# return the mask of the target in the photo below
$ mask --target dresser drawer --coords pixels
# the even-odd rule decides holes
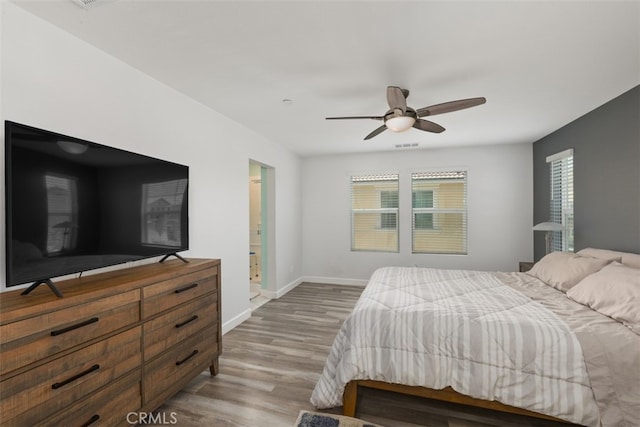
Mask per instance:
[[[143,404],[147,404],[153,400],[163,400],[169,397],[181,389],[187,381],[211,365],[217,356],[217,325],[207,328],[172,348],[152,361],[145,364],[143,375]]]
[[[0,326],[0,335],[2,339],[0,346],[0,375],[4,375],[14,370],[118,329],[135,323],[140,320],[140,293],[137,289],[128,292],[58,311]]]
[[[161,312],[199,297],[203,295],[216,290],[217,267],[196,272],[178,278],[157,283],[143,288],[143,317],[147,319]]]
[[[145,360],[149,360],[170,347],[186,339],[202,329],[217,324],[216,310],[217,294],[212,293],[191,302],[145,323],[143,327],[143,346],[145,350]]]
[[[0,402],[0,412],[3,418],[3,425],[31,425],[83,398],[126,373],[139,368],[141,364],[141,327],[139,326],[104,340],[5,380],[0,383],[2,398]]]
[[[137,419],[136,415],[141,405],[141,370],[135,371],[114,382],[107,387],[93,394],[89,397],[35,425],[39,427],[46,426],[56,427],[60,426],[79,427],[90,427],[125,425],[133,425]]]

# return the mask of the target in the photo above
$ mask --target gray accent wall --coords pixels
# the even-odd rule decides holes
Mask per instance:
[[[549,166],[546,162],[547,156],[570,148],[574,148],[574,187],[575,251],[588,247],[594,247],[640,253],[640,85],[579,118],[533,144],[534,202],[534,224],[549,220],[549,195],[550,191]],[[538,261],[545,253],[544,232],[534,232],[534,258]]]

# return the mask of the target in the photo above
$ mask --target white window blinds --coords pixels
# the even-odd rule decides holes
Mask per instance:
[[[569,149],[562,152],[549,156],[546,160],[550,165],[550,221],[563,225],[563,231],[551,232],[550,251],[574,251],[574,199],[573,176],[573,149]]]
[[[399,204],[398,195],[398,174],[372,174],[372,175],[351,176],[351,227],[352,231],[351,246],[352,251],[375,251],[398,252],[399,248],[398,221],[398,208]]]
[[[432,253],[467,254],[467,171],[448,171],[446,172],[435,172],[413,173],[411,178],[412,186],[412,243],[413,253]]]

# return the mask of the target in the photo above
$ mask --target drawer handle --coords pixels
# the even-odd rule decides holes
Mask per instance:
[[[176,328],[180,328],[184,326],[189,323],[198,319],[198,317],[197,315],[193,315],[192,317],[183,322],[176,324],[175,325]]]
[[[198,350],[196,349],[188,356],[184,359],[176,362],[176,366],[179,366],[186,362],[191,358],[197,354],[198,352]]]
[[[68,327],[61,329],[52,331],[50,336],[55,336],[63,334],[71,331],[88,325],[99,321],[99,317],[95,317]]]
[[[177,294],[181,293],[190,289],[194,288],[198,286],[198,283],[194,283],[192,284],[179,289],[176,289],[174,292]]]
[[[91,367],[90,368],[63,381],[58,383],[54,383],[52,386],[52,389],[57,389],[70,383],[86,375],[99,369],[101,365],[97,364],[96,364]]]
[[[100,419],[100,417],[98,414],[94,414],[89,420],[83,424],[82,425],[81,427],[87,427]]]

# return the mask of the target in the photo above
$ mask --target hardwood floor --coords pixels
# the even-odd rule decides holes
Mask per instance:
[[[223,353],[220,359],[220,373],[215,378],[204,372],[157,411],[168,421],[175,419],[174,425],[189,427],[291,427],[301,409],[317,411],[309,402],[309,397],[321,373],[332,342],[341,324],[353,307],[363,287],[304,283],[277,300],[272,300],[254,311],[251,318],[223,336]],[[370,389],[363,389],[358,400],[358,417],[387,427],[411,427],[420,426],[443,427],[529,426],[565,426],[569,425],[482,410]],[[342,407],[318,412],[341,413]]]

